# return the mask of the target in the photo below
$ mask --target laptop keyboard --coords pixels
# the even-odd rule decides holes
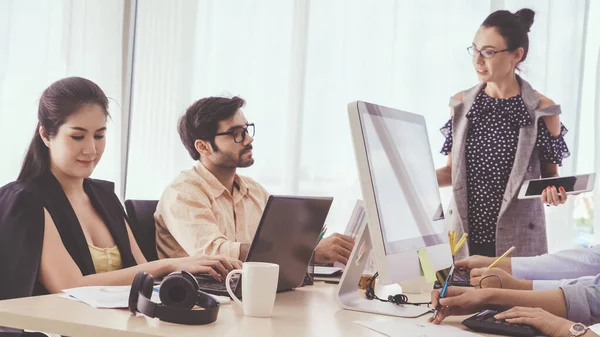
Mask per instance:
[[[485,310],[463,321],[462,324],[471,329],[480,332],[497,334],[511,336],[527,337],[534,336],[541,334],[538,330],[528,325],[514,324],[510,324],[503,320],[498,320],[493,317],[501,311],[489,310]]]
[[[208,275],[195,275],[195,277],[198,282],[200,290],[209,293],[225,296],[229,296],[225,285],[225,281],[218,281]],[[233,277],[230,282],[231,288],[234,292],[239,281],[239,277]]]
[[[212,283],[208,282],[204,282],[204,279],[203,282],[201,282],[199,281],[200,288],[203,289],[218,290],[222,291],[226,291],[226,287],[224,282],[216,282]]]

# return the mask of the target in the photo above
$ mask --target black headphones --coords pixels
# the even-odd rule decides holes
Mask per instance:
[[[142,272],[137,273],[132,284],[129,297],[129,310],[133,313],[140,312],[149,317],[156,317],[164,321],[173,323],[193,325],[199,325],[212,323],[217,319],[219,308],[219,302],[211,296],[199,290],[199,286],[197,281],[193,275],[184,271],[172,273],[165,277],[161,284],[159,291],[159,296],[162,304],[157,303],[150,300],[153,291],[154,281],[152,275]],[[190,310],[196,305],[204,308],[204,310]]]

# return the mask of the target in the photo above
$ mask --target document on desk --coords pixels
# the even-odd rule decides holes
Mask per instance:
[[[343,268],[335,267],[319,266],[315,266],[314,269],[314,273],[315,275],[328,276],[336,276],[334,275],[340,276],[343,272]]]
[[[395,321],[355,321],[353,322],[388,336],[419,337],[435,337],[439,336],[448,337],[469,337],[482,336],[472,332],[464,330],[448,325],[441,324],[437,325],[427,322]]]
[[[78,300],[96,308],[128,308],[128,300],[131,286],[86,286],[88,287],[83,287],[64,289],[63,292]],[[154,292],[153,290],[152,300],[158,300],[158,292],[156,287]]]
[[[63,292],[72,298],[67,299],[74,299],[96,308],[127,308],[130,290],[131,286],[89,286],[85,287],[81,287],[68,289],[64,289]],[[154,286],[151,300],[157,303],[160,303],[159,294],[159,286]],[[219,303],[224,304],[232,302],[228,297],[209,295],[216,299]]]

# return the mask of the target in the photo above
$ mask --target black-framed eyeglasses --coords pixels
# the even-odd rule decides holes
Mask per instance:
[[[467,50],[470,55],[474,56],[478,53],[482,58],[489,59],[493,58],[497,53],[508,51],[510,49],[497,50],[493,50],[489,49],[477,50],[474,46],[471,46],[467,47]]]
[[[248,134],[252,137],[254,137],[255,132],[255,128],[254,123],[249,123],[244,127],[237,127],[229,131],[225,132],[216,133],[215,136],[227,135],[231,135],[235,143],[240,143],[244,141],[246,136],[246,134]]]

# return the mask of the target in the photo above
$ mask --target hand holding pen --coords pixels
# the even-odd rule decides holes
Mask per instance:
[[[456,315],[466,315],[478,312],[484,308],[489,301],[490,291],[489,289],[476,289],[468,287],[463,287],[449,286],[443,298],[440,297],[441,293],[440,289],[436,289],[432,293],[431,301],[433,306],[440,308],[435,318],[433,316],[429,318],[429,321],[439,325],[447,316]]]
[[[465,315],[475,313],[483,309],[486,304],[489,304],[490,289],[476,289],[468,287],[453,287],[449,284],[452,279],[451,277],[454,271],[454,264],[447,276],[446,281],[442,290],[434,290],[432,293],[432,305],[436,308],[434,312],[434,316],[428,320],[438,325],[445,317],[452,315]],[[512,247],[495,260],[488,268],[492,268],[505,257],[509,255],[516,247]]]
[[[447,276],[446,277],[442,290],[439,297],[440,299],[446,296],[446,293],[449,286],[451,282],[453,273],[454,273],[454,265],[452,265],[450,270]],[[435,320],[441,307],[439,303],[438,303],[434,311],[433,320]]]

